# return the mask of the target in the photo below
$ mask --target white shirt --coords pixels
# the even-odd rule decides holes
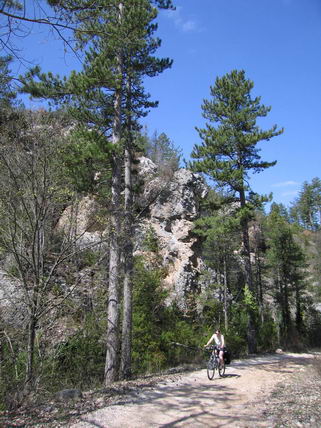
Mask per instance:
[[[215,344],[220,347],[223,346],[224,340],[224,336],[221,335],[219,336],[215,334],[214,333],[213,339],[214,337]]]

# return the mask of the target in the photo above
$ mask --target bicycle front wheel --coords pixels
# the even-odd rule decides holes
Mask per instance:
[[[211,358],[208,362],[207,367],[207,375],[209,380],[212,380],[214,376],[215,370],[215,360],[214,362]]]
[[[222,366],[220,363],[218,368],[219,376],[222,377],[223,377],[225,373],[225,365],[223,362]]]

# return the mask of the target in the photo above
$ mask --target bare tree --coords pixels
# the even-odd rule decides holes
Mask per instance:
[[[4,261],[9,260],[4,266],[17,281],[25,310],[26,340],[26,352],[27,356],[25,378],[25,386],[31,385],[33,380],[36,331],[42,318],[59,305],[71,294],[77,282],[70,287],[59,286],[57,279],[57,269],[70,261],[76,250],[76,243],[79,238],[74,232],[74,222],[70,220],[63,231],[56,229],[57,221],[62,210],[68,204],[72,204],[74,198],[65,176],[62,172],[61,155],[61,146],[64,128],[59,120],[55,121],[48,113],[15,112],[15,125],[8,123],[7,132],[1,131],[0,164],[0,177],[2,185],[0,191],[0,211],[2,220],[0,227],[0,244]]]
[[[16,0],[0,0],[0,45],[2,50],[21,60],[24,57],[20,53],[17,47],[17,41],[28,36],[31,32],[34,25],[38,25],[46,27],[67,46],[75,52],[72,45],[71,31],[75,31],[75,27],[70,21],[68,14],[65,13],[65,9],[61,7],[58,1],[48,0],[34,0],[31,2]]]

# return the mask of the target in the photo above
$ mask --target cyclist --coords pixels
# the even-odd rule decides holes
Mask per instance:
[[[215,342],[215,346],[214,350],[219,356],[220,361],[220,365],[223,365],[224,363],[224,352],[225,342],[224,335],[222,335],[220,329],[217,329],[215,332],[204,347],[206,347],[211,343],[214,341]]]

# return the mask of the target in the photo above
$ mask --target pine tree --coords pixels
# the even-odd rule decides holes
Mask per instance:
[[[77,122],[82,125],[82,131],[105,141],[100,147],[108,154],[111,167],[110,236],[108,300],[108,322],[105,379],[106,384],[117,379],[119,340],[120,292],[120,265],[123,242],[128,242],[128,236],[123,236],[122,221],[124,217],[124,208],[122,202],[122,169],[124,148],[126,147],[126,190],[131,193],[130,174],[130,163],[132,148],[132,132],[139,128],[138,120],[147,113],[148,109],[158,104],[149,100],[149,95],[144,91],[143,80],[145,76],[153,77],[172,65],[169,59],[158,59],[153,55],[160,45],[160,40],[152,37],[157,27],[152,21],[156,18],[157,12],[152,3],[169,8],[171,2],[142,0],[100,0],[94,3],[83,0],[75,1],[69,0],[60,4],[75,12],[75,19],[79,24],[76,34],[79,48],[85,49],[84,69],[80,72],[72,72],[69,78],[62,79],[49,73],[43,75],[37,67],[29,73],[24,80],[24,89],[33,95],[66,102],[70,105],[69,110]],[[131,322],[129,318],[122,324],[129,326],[127,333],[123,333],[123,340],[131,335]],[[126,193],[126,209],[128,212],[131,197]],[[123,354],[130,354],[130,338]],[[125,308],[124,313],[131,317],[130,308]],[[128,373],[131,368],[122,366],[122,371]],[[127,232],[131,228],[127,216],[126,227]],[[132,251],[132,246],[126,245],[125,250]],[[131,297],[123,299],[131,305]],[[130,285],[126,286],[127,294],[131,292]],[[36,76],[41,81],[34,81]],[[131,270],[129,262],[127,269]]]
[[[202,141],[201,145],[194,146],[191,156],[195,161],[191,163],[192,169],[205,174],[218,185],[227,190],[239,205],[239,211],[242,236],[245,270],[245,282],[248,286],[251,293],[255,293],[250,257],[250,250],[248,226],[252,207],[249,203],[250,189],[249,180],[249,173],[258,173],[276,164],[276,162],[261,161],[257,145],[260,141],[269,140],[273,137],[281,134],[283,129],[278,130],[276,125],[264,132],[257,124],[257,119],[266,116],[271,108],[260,103],[260,97],[252,98],[251,93],[254,83],[245,77],[245,72],[235,70],[215,80],[215,86],[210,88],[212,98],[203,102],[202,109],[204,118],[208,120],[204,129],[196,128]],[[248,342],[249,352],[254,352],[256,348],[256,336],[254,322],[254,314],[249,309]]]
[[[12,56],[2,56],[0,59],[0,111],[2,112],[5,110],[7,110],[13,106],[16,97],[16,93],[12,87],[12,78],[10,74],[9,66],[12,60]]]
[[[179,169],[180,162],[181,158],[181,151],[173,145],[174,144],[165,133],[158,134],[156,131],[151,138],[146,136],[146,142],[145,146],[146,156],[152,160],[156,164],[161,175],[165,175],[170,176],[174,172]]]
[[[302,188],[300,192],[298,197],[293,204],[290,211],[292,221],[298,224],[304,228],[315,231],[320,227],[321,221],[321,180],[315,176],[310,183],[306,181],[303,183]]]
[[[216,275],[216,285],[219,290],[220,300],[223,304],[224,322],[225,331],[228,331],[229,318],[228,315],[228,296],[233,294],[233,279],[233,272],[237,264],[235,252],[240,244],[237,234],[238,221],[230,215],[228,208],[226,206],[221,208],[218,212],[207,217],[203,217],[196,221],[196,227],[193,231],[200,235],[205,241],[203,245],[204,251],[204,258],[207,265],[215,271]]]
[[[290,345],[293,337],[293,322],[291,314],[291,308],[295,307],[295,323],[298,331],[302,330],[302,304],[305,288],[304,276],[305,258],[303,251],[295,241],[291,225],[280,215],[279,206],[276,204],[272,206],[271,212],[267,219],[267,228],[268,246],[267,257],[273,283],[273,296],[277,305],[280,315],[280,336],[281,344],[285,346]]]

